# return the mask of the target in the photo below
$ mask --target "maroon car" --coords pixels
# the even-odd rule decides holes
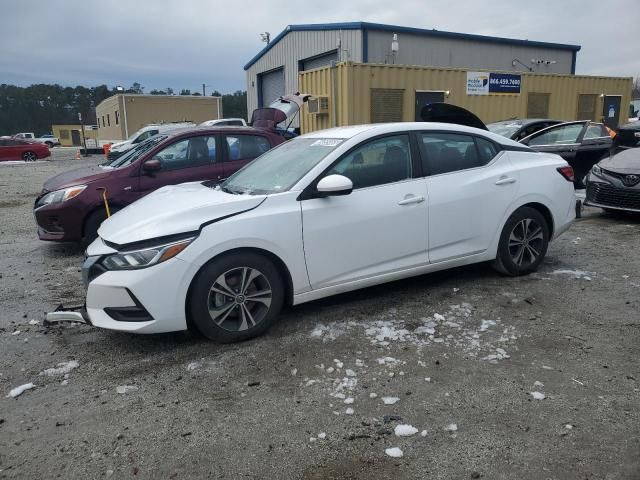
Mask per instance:
[[[0,138],[0,161],[13,160],[36,161],[34,160],[45,158],[50,156],[48,145],[19,139],[9,138]]]
[[[221,181],[258,156],[284,141],[283,136],[269,130],[247,127],[200,127],[176,130],[152,137],[110,163],[82,168],[60,174],[48,180],[35,202],[34,214],[38,227],[39,239],[51,241],[78,241],[91,242],[97,235],[97,229],[107,216],[102,194],[106,193],[111,212],[118,210],[162,186],[202,180]]]

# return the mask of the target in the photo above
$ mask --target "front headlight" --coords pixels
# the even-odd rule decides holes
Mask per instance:
[[[596,164],[592,167],[591,172],[592,173],[597,176],[601,177],[602,175],[602,170],[600,166]]]
[[[114,253],[104,258],[101,263],[108,270],[128,270],[145,268],[156,264],[161,263],[174,257],[184,250],[196,237],[193,237],[171,243],[134,251]]]
[[[37,206],[42,206],[55,203],[60,203],[76,197],[86,189],[86,185],[79,185],[77,186],[69,187],[65,189],[58,190],[47,194],[39,200]]]

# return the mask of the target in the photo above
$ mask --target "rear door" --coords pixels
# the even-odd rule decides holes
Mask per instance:
[[[574,122],[557,125],[540,131],[524,139],[521,143],[527,145],[537,151],[544,152],[555,153],[561,156],[566,160],[570,162],[575,159],[584,131],[590,122]]]
[[[427,182],[428,200],[429,262],[436,263],[481,253],[489,248],[518,189],[519,174],[513,167],[507,152],[501,151],[497,145],[483,137],[461,133],[426,131],[418,134],[423,170],[428,173]]]
[[[582,186],[582,180],[596,163],[608,154],[613,143],[608,131],[604,124],[592,122],[588,124],[581,141],[573,166],[575,173],[576,180],[579,180],[579,186]]]
[[[138,198],[165,185],[171,185],[194,181],[209,180],[219,181],[223,178],[224,168],[220,153],[220,137],[215,135],[204,135],[184,138],[179,139],[155,154],[152,158],[160,160],[161,170],[153,173],[146,173],[141,164],[140,169],[139,185],[137,193]]]
[[[222,143],[224,152],[223,173],[223,178],[227,178],[249,162],[261,155],[270,149],[271,145],[268,139],[263,135],[233,133],[224,135]]]
[[[9,154],[9,148],[7,144],[8,141],[4,139],[0,139],[0,160],[8,160],[10,159]]]

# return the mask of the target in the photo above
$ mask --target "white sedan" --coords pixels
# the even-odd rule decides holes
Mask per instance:
[[[576,215],[572,168],[558,155],[535,152],[525,146],[483,130],[443,123],[395,123],[335,128],[298,137],[267,152],[221,184],[193,183],[164,187],[118,212],[100,226],[98,239],[89,246],[83,272],[88,285],[86,303],[88,321],[97,327],[139,333],[156,333],[194,328],[217,342],[239,341],[261,334],[276,321],[284,304],[294,305],[364,287],[472,263],[490,261],[505,275],[522,275],[536,270],[546,254],[548,243],[567,229]]]

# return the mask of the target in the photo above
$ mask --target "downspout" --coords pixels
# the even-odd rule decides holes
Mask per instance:
[[[331,93],[332,99],[331,103],[332,107],[332,116],[333,118],[332,127],[338,127],[337,110],[337,66],[338,65],[334,64],[331,69],[332,70],[331,75],[332,92]]]
[[[122,95],[123,103],[124,124],[125,128],[125,136],[124,140],[128,139],[129,138],[128,125],[128,121],[126,109],[126,96]]]
[[[221,117],[221,104],[220,106],[221,101],[221,97],[217,97],[217,119],[220,119]]]

